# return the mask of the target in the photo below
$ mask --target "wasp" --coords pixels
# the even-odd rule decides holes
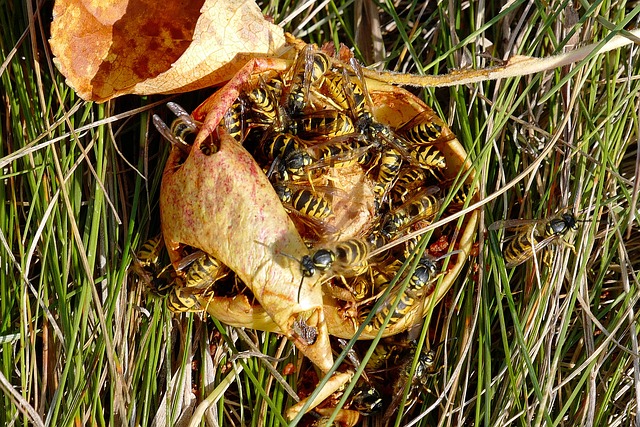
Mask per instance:
[[[176,285],[169,294],[166,301],[167,307],[169,310],[175,313],[194,312],[200,312],[202,309],[194,293],[187,289]]]
[[[418,114],[408,122],[399,128],[396,132],[413,145],[428,145],[439,142],[445,142],[453,138],[452,136],[445,139],[443,135],[447,125],[436,115],[430,111],[423,111]]]
[[[304,176],[308,167],[314,163],[314,158],[304,149],[296,149],[291,151],[285,156],[279,156],[274,159],[267,173],[267,177],[271,178],[276,171],[281,180],[297,180]]]
[[[156,128],[165,139],[169,141],[172,145],[186,154],[190,153],[191,145],[187,140],[188,135],[197,133],[202,125],[193,119],[190,114],[185,111],[181,106],[173,102],[168,102],[167,106],[177,117],[172,123],[170,129],[158,115],[153,114],[153,122]]]
[[[153,115],[153,122],[156,128],[162,135],[166,139],[175,147],[181,151],[185,156],[190,153],[193,142],[188,139],[189,135],[197,134],[202,124],[193,119],[182,107],[177,104],[169,101],[166,106],[178,117],[173,121],[170,130],[166,125],[157,115]],[[217,150],[209,140],[201,143],[199,147],[203,154],[210,155]]]
[[[330,272],[334,275],[340,275],[344,277],[353,277],[362,274],[368,266],[367,260],[370,249],[368,244],[362,239],[354,238],[335,242],[327,246],[317,249],[310,255],[306,255],[302,258],[301,262],[303,273],[309,277],[314,275],[317,270],[325,272]]]
[[[201,253],[198,257],[190,266],[186,272],[184,282],[184,286],[192,290],[205,290],[209,288],[217,281],[225,277],[229,274],[229,269],[217,259],[206,253]]]
[[[390,147],[383,150],[380,159],[380,164],[378,170],[378,176],[375,182],[373,189],[378,198],[381,206],[383,200],[389,189],[391,184],[399,172],[402,165],[402,156],[398,151]]]
[[[523,263],[533,257],[536,252],[540,252],[550,244],[560,242],[571,247],[573,246],[561,239],[571,230],[577,230],[577,224],[578,220],[570,213],[565,213],[560,216],[548,219],[530,220],[503,220],[495,222],[489,226],[489,230],[497,230],[503,228],[517,231],[517,233],[503,250],[503,255],[506,261],[505,266],[508,268],[514,267]]]
[[[345,277],[352,277],[362,274],[368,266],[367,260],[370,249],[368,244],[362,239],[353,238],[347,240],[336,242],[331,246],[324,250],[330,250],[333,254],[333,261],[330,266],[332,273],[338,275]]]
[[[400,172],[394,185],[390,190],[390,199],[395,204],[401,204],[405,202],[414,191],[426,184],[427,176],[425,170],[420,168],[407,168]]]
[[[259,86],[248,92],[246,96],[251,101],[252,105],[251,112],[254,112],[254,123],[269,125],[269,126],[274,125],[280,116],[278,103],[274,96],[273,92],[264,87]]]
[[[348,137],[336,138],[330,141],[305,148],[300,148],[290,151],[282,160],[278,159],[271,166],[270,171],[267,175],[269,176],[271,171],[278,170],[280,176],[284,179],[289,179],[290,176],[296,179],[303,176],[310,171],[331,167],[346,167],[358,163],[364,165],[370,162],[371,158],[370,150],[372,146],[357,138],[353,139],[349,136]]]
[[[434,169],[446,169],[446,160],[443,154],[433,145],[419,145],[411,148],[409,151],[411,158],[415,160],[420,167],[431,170]]]
[[[436,372],[436,355],[435,350],[431,349],[420,352],[414,373],[411,375],[412,362],[415,356],[415,344],[401,363],[399,378],[394,383],[392,393],[393,397],[383,417],[383,422],[390,419],[400,406],[404,392],[408,385],[409,389],[406,398],[407,405],[404,406],[407,412],[417,401],[418,395],[418,391],[426,386],[428,376]]]
[[[251,105],[250,112],[252,112],[251,125],[256,126],[268,127],[275,133],[279,133],[285,131],[289,123],[289,116],[280,104],[279,99],[281,95],[283,83],[279,78],[273,78],[267,81],[260,80],[260,84],[250,91],[246,93],[246,97]]]
[[[148,286],[152,292],[160,296],[168,295],[166,305],[172,312],[201,311],[193,290],[211,286],[212,282],[205,283],[205,271],[211,272],[213,268],[211,261],[215,264],[215,268],[219,269],[221,264],[214,259],[200,252],[195,254],[198,258],[194,261],[194,254],[187,256],[180,264],[179,269],[183,268],[191,264],[184,281],[176,273],[174,266],[170,264],[161,269],[158,265],[161,251],[164,246],[164,242],[159,235],[144,243],[136,255],[137,259],[135,270],[138,275],[146,281]]]
[[[409,275],[407,287],[403,293],[399,292],[401,285],[397,285],[396,289],[392,289],[385,301],[380,304],[373,319],[369,325],[372,329],[377,329],[381,328],[393,305],[398,300],[396,307],[391,315],[388,325],[395,324],[412,310],[421,306],[422,300],[431,294],[435,289],[436,280],[441,275],[437,273],[438,267],[434,258],[429,255],[421,257],[414,272]]]
[[[380,233],[389,240],[411,224],[421,220],[431,220],[435,216],[439,209],[441,204],[441,200],[433,194],[439,192],[438,186],[432,186],[420,192],[398,207],[393,209],[384,216]]]
[[[295,118],[290,125],[290,132],[305,140],[329,139],[341,136],[355,133],[355,128],[353,123],[349,116],[339,111],[333,110],[323,110],[308,114],[304,116]]]
[[[288,116],[278,101],[282,91],[283,82],[275,77],[266,81],[261,78],[258,86],[240,95],[226,112],[219,126],[225,128],[230,135],[239,142],[243,142],[253,127],[268,128],[275,133],[283,132],[286,128],[288,123]]]
[[[325,271],[329,269],[336,259],[336,255],[329,249],[318,249],[309,254],[304,255],[301,259],[297,259],[293,256],[283,253],[282,255],[299,263],[302,276],[298,292],[298,302],[299,300],[303,282],[305,277],[312,277],[319,271]]]
[[[352,165],[356,162],[364,165],[369,162],[371,157],[369,153],[369,147],[366,142],[356,138],[357,139],[351,139],[346,142],[342,142],[338,139],[321,144],[318,144],[312,147],[315,152],[315,163],[324,163],[323,167],[326,165],[334,167],[343,167]]]
[[[159,235],[145,242],[137,252],[134,260],[133,269],[138,276],[155,295],[164,296],[173,287],[176,278],[175,271],[171,265],[161,268],[160,265],[161,252],[164,247],[164,241],[161,235]]]
[[[284,181],[274,184],[274,188],[282,203],[289,206],[298,212],[313,219],[322,220],[327,218],[333,214],[330,202],[322,196],[310,189],[295,185],[289,182]]]
[[[138,267],[143,269],[150,274],[155,275],[158,271],[158,265],[162,249],[164,246],[164,240],[162,239],[162,235],[157,235],[144,243],[136,253],[137,263]]]
[[[309,97],[309,91],[312,86],[318,87],[322,84],[324,75],[331,69],[331,60],[326,54],[320,51],[315,51],[313,47],[307,46],[299,56],[294,67],[295,73],[293,77],[289,94],[287,98],[287,106],[288,110],[292,116],[300,115],[306,107]]]
[[[239,142],[243,141],[246,135],[246,130],[251,118],[246,116],[246,108],[245,101],[242,97],[238,97],[232,104],[230,108],[226,112],[219,126],[224,128],[232,138]]]
[[[262,148],[262,153],[267,160],[272,161],[278,158],[285,159],[293,152],[302,148],[302,144],[296,136],[284,133],[279,133],[274,136],[269,134],[263,141]]]
[[[374,120],[369,107],[368,94],[360,66],[353,58],[351,64],[356,74],[355,78],[351,79],[348,74],[346,69],[342,69],[342,73],[331,73],[325,76],[323,80],[323,86],[328,94],[328,104],[332,104],[336,109],[347,113],[353,120],[358,130],[362,133],[366,133],[367,128]]]
[[[347,93],[345,89],[348,81],[341,73],[330,73],[324,77],[323,86],[325,87],[329,97],[330,103],[339,110],[345,112],[350,110],[350,103],[347,97]]]
[[[330,141],[312,146],[308,150],[313,158],[313,162],[306,169],[314,169],[330,167],[347,167],[357,163],[364,165],[370,162],[372,156],[370,150],[373,147],[365,141],[358,138],[345,137],[348,139],[340,138],[335,138]]]
[[[346,70],[343,70],[343,90],[346,95],[346,101],[349,106],[349,110],[359,132],[370,136],[371,131],[375,132],[380,130],[375,126],[383,126],[376,123],[372,114],[371,102],[362,71],[360,65],[355,58],[350,58],[350,64],[356,76],[352,79],[348,76]]]
[[[378,232],[374,231],[366,238],[367,242],[373,250],[380,248],[388,243],[388,240]]]
[[[178,270],[185,270],[184,279],[180,278],[172,289],[167,300],[167,306],[172,312],[202,311],[195,295],[201,295],[208,292],[214,283],[226,277],[230,272],[228,268],[218,260],[210,255],[200,251],[198,251],[187,256],[181,260],[178,266]]]

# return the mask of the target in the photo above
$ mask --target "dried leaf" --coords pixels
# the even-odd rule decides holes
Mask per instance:
[[[273,55],[285,44],[281,28],[267,21],[253,1],[212,0],[185,2],[159,2],[140,0],[112,2],[106,6],[99,2],[61,0],[56,2],[54,9],[54,20],[51,27],[51,46],[57,66],[67,78],[67,82],[84,99],[102,102],[120,95],[133,93],[139,94],[169,93],[193,90],[222,83],[234,75],[252,56]]]

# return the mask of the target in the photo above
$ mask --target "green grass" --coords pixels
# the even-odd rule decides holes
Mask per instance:
[[[280,335],[229,329],[209,319],[192,315],[172,316],[161,300],[146,294],[129,271],[134,249],[159,232],[158,205],[159,182],[168,147],[150,124],[151,108],[165,116],[164,97],[125,97],[99,106],[79,99],[52,65],[46,41],[50,10],[36,16],[25,4],[6,4],[0,9],[2,98],[0,148],[0,269],[0,425],[150,425],[155,416],[174,425],[193,394],[197,404],[207,397],[216,402],[207,416],[221,425],[284,425],[284,410],[294,402],[260,353],[279,358],[277,373],[291,361],[299,373],[283,377],[293,389],[311,387],[299,384],[296,376],[308,369]],[[437,348],[438,371],[428,377],[419,404],[390,424],[403,425],[419,418],[415,425],[565,425],[626,426],[639,423],[640,371],[638,340],[640,229],[633,206],[637,205],[635,182],[639,136],[637,47],[632,46],[587,58],[577,65],[530,76],[419,92],[457,134],[475,168],[480,200],[514,184],[510,189],[482,207],[477,253],[424,329],[422,340]],[[286,29],[311,42],[338,41],[354,47],[358,57],[380,62],[386,70],[439,75],[455,69],[488,67],[515,55],[549,56],[637,27],[640,9],[631,2],[575,2],[576,20],[566,14],[566,2],[514,2],[505,11],[475,2],[379,3],[384,50],[353,45],[370,29],[367,20],[355,27],[354,2],[329,2],[326,6],[304,10],[288,22]],[[540,257],[514,269],[506,269],[501,249],[509,231],[487,232],[486,226],[499,219],[548,217],[566,208],[583,221],[568,239],[576,250],[556,244],[547,263]],[[263,9],[279,23],[303,2],[272,2]],[[205,95],[178,96],[181,105],[193,108]],[[512,181],[536,162],[541,162],[516,183]],[[228,378],[229,390],[213,390]]]

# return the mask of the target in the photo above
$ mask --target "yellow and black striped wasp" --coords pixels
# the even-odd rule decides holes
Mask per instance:
[[[411,347],[407,355],[399,363],[400,367],[397,379],[393,384],[392,399],[385,412],[382,418],[383,423],[389,420],[400,407],[405,389],[409,387],[406,397],[404,410],[405,414],[418,400],[419,391],[426,387],[428,377],[436,372],[436,353],[434,349],[424,349],[420,352],[413,375],[411,375],[412,362],[415,357],[416,351],[415,342]]]
[[[572,213],[563,213],[562,215],[544,219],[534,219],[528,220],[524,219],[504,220],[496,221],[489,226],[489,230],[495,231],[503,228],[509,230],[515,231],[516,233],[503,250],[503,254],[505,261],[505,266],[509,268],[517,266],[525,262],[543,251],[551,244],[556,244],[560,243],[573,248],[573,246],[562,239],[570,230],[577,230],[577,220]]]
[[[273,186],[278,197],[287,211],[295,215],[292,219],[296,222],[300,222],[306,225],[310,234],[315,234],[319,237],[327,233],[334,234],[337,232],[337,228],[330,222],[334,217],[334,213],[332,207],[332,201],[335,196],[343,193],[341,189],[329,186],[312,185],[305,181],[296,181],[282,180],[274,183]]]
[[[361,415],[369,416],[380,412],[383,407],[383,400],[381,395],[367,375],[366,371],[363,371],[361,376],[352,391],[349,405],[350,409],[357,410]],[[347,357],[356,370],[360,367],[361,362],[353,346],[346,354]],[[348,344],[346,340],[339,338],[337,340],[340,347],[344,350]]]
[[[161,268],[161,257],[164,247],[164,241],[161,235],[157,235],[144,243],[135,254],[132,265],[132,269],[139,279],[144,283],[148,290],[157,295],[162,296],[166,295],[173,286],[175,279],[175,272],[172,267],[168,266]]]
[[[355,133],[355,128],[353,123],[349,116],[337,110],[321,110],[293,119],[289,125],[289,131],[302,139],[309,141],[314,140],[326,140]]]
[[[380,234],[389,241],[412,224],[418,221],[426,220],[431,221],[441,207],[441,199],[436,194],[441,190],[436,186],[430,186],[414,195],[401,205],[394,208],[383,216]]]
[[[230,270],[215,258],[201,251],[196,251],[184,257],[178,264],[176,269],[172,264],[168,264],[164,268],[160,268],[161,253],[164,248],[164,242],[160,234],[144,243],[138,251],[134,260],[133,270],[153,293],[162,296],[167,296],[167,307],[174,312],[199,311],[203,310],[198,304],[195,296],[210,293],[214,283],[228,275]]]
[[[325,244],[315,248],[310,255],[305,255],[300,262],[303,273],[306,277],[311,277],[318,271],[322,272],[331,276],[355,277],[363,273],[367,269],[368,265],[367,261],[370,250],[370,246],[364,239],[352,238],[344,240]]]
[[[445,142],[455,138],[455,135],[451,132],[444,132],[446,125],[432,110],[426,110],[419,113],[395,131],[413,145],[428,145]]]
[[[282,180],[298,180],[307,175],[311,181],[312,172],[328,168],[346,167],[357,163],[364,165],[370,162],[372,145],[361,139],[358,135],[350,134],[332,138],[327,141],[308,146],[290,150],[281,156],[275,158],[266,175],[270,178],[275,171]]]
[[[400,292],[402,285],[396,285],[396,288],[391,290],[387,298],[379,304],[374,317],[368,326],[369,328],[378,329],[382,327],[386,318],[389,314],[394,303],[397,301],[396,309],[392,312],[387,326],[392,325],[396,323],[410,312],[419,308],[422,304],[423,299],[432,293],[439,275],[437,271],[437,265],[432,257],[424,256],[418,263],[414,272],[408,276],[408,284],[404,292]],[[368,313],[362,312],[363,319]]]
[[[298,116],[302,114],[309,103],[310,97],[310,92],[317,93],[317,89],[323,84],[324,76],[331,68],[331,60],[327,54],[319,50],[308,44],[298,55],[294,65],[291,69],[293,74],[288,80],[290,80],[289,91],[287,97],[286,105],[288,113],[292,116]]]
[[[287,207],[296,211],[301,214],[316,220],[325,220],[333,214],[330,202],[321,194],[318,191],[327,193],[336,189],[329,187],[318,187],[312,188],[306,185],[302,186],[289,181],[281,181],[274,184],[273,186],[281,202]]]
[[[197,134],[202,124],[194,120],[192,116],[188,113],[179,105],[173,102],[168,102],[167,107],[173,112],[176,117],[169,128],[159,116],[154,114],[152,119],[155,127],[164,138],[181,151],[186,154],[190,152],[192,143],[188,139],[188,135]]]
[[[241,143],[242,143],[246,135],[250,119],[247,115],[247,107],[243,97],[239,97],[234,101],[230,107],[225,113],[219,126],[225,129],[232,138]]]
[[[390,191],[390,199],[393,204],[400,205],[407,201],[415,191],[424,186],[427,181],[427,176],[424,169],[416,168],[408,168],[401,170],[393,186]]]
[[[304,144],[297,136],[285,133],[280,133],[275,135],[271,134],[267,134],[263,139],[261,146],[261,154],[268,162],[272,162],[276,159],[286,159],[291,153],[304,147]]]
[[[164,138],[182,153],[182,161],[190,154],[195,137],[203,124],[197,121],[179,105],[173,102],[168,102],[167,106],[177,117],[172,123],[170,129],[159,116],[153,115],[153,121],[154,125]],[[200,143],[199,148],[202,153],[208,156],[216,152],[218,148],[210,138]],[[232,124],[227,128],[228,132],[235,138],[240,141],[240,130],[236,129],[237,124]],[[228,120],[228,116],[233,112],[233,106],[225,115],[225,120]],[[234,114],[234,117],[242,118],[241,114]]]
[[[344,240],[327,243],[314,247],[309,253],[304,255],[299,259],[291,255],[282,253],[283,256],[297,261],[300,265],[302,276],[300,288],[305,277],[311,277],[318,273],[325,275],[325,281],[335,276],[350,277],[354,277],[363,273],[368,267],[367,261],[370,248],[369,244],[365,240],[354,238]],[[300,289],[297,297],[300,298]]]
[[[271,135],[286,132],[290,124],[290,116],[280,102],[284,85],[283,81],[278,77],[274,77],[268,80],[260,79],[258,86],[247,92],[243,96],[246,100],[247,108],[247,112],[244,116],[249,128],[256,127],[267,129]]]
[[[177,265],[177,271],[185,272],[176,279],[176,283],[170,293],[167,301],[167,305],[170,310],[174,312],[198,312],[204,310],[197,301],[196,295],[213,295],[213,286],[217,281],[221,280],[230,274],[229,268],[212,256],[201,251],[196,251],[184,257]]]

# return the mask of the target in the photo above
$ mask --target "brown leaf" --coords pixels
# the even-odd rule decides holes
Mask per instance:
[[[84,99],[102,102],[117,96],[131,93],[142,94],[169,93],[193,90],[222,83],[234,75],[250,56],[275,54],[285,43],[281,28],[267,21],[253,1],[203,0],[184,2],[158,2],[146,0],[118,1],[106,6],[99,2],[60,0],[54,6],[54,19],[51,29],[51,46],[57,66],[67,78],[67,82]]]

